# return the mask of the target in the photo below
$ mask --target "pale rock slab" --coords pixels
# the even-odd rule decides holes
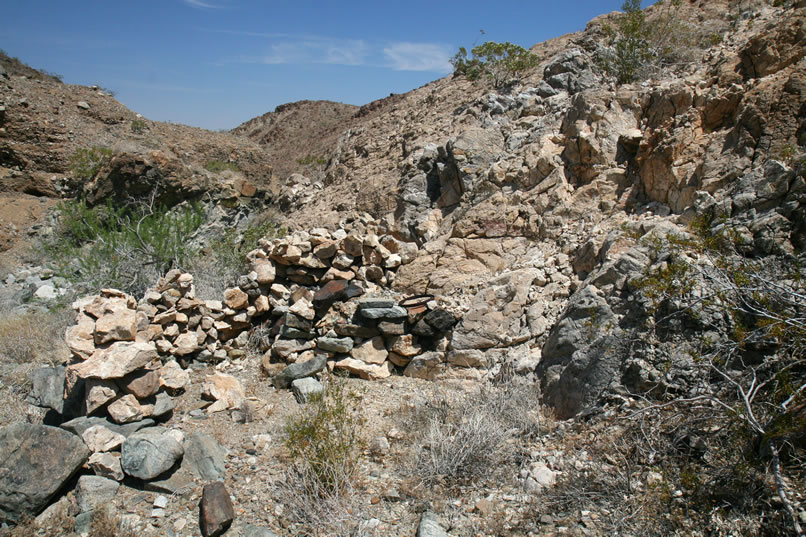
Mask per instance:
[[[159,357],[154,344],[143,342],[115,342],[109,348],[96,350],[92,357],[85,362],[69,366],[67,375],[73,375],[80,378],[115,379],[121,378],[128,374],[148,364]]]
[[[85,410],[86,414],[90,414],[117,396],[119,392],[119,388],[114,382],[105,380],[95,379],[87,379],[85,386]]]
[[[384,345],[384,341],[382,337],[376,336],[353,348],[350,352],[353,359],[369,364],[377,365],[382,364],[387,360],[388,352]]]
[[[125,436],[119,433],[114,432],[107,428],[101,425],[93,425],[84,431],[81,436],[85,443],[92,453],[107,452],[117,449],[125,440]]]
[[[380,364],[368,363],[358,359],[350,358],[345,358],[335,363],[334,367],[338,369],[343,369],[349,372],[357,375],[361,378],[367,380],[379,380],[391,376],[391,367],[388,361]]]
[[[207,410],[208,414],[229,409],[237,409],[241,408],[246,399],[243,389],[239,381],[233,376],[221,373],[216,373],[215,375],[207,376],[207,380],[202,388],[202,395],[215,401]]]
[[[110,404],[107,408],[109,414],[113,421],[120,424],[128,423],[140,420],[145,414],[142,407],[133,395],[128,394]]]
[[[106,452],[96,452],[91,455],[88,461],[88,466],[96,475],[118,481],[122,481],[124,477],[120,462],[120,457],[112,453]]]
[[[83,360],[90,358],[96,349],[94,340],[95,320],[87,315],[79,313],[76,320],[76,324],[67,329],[65,335],[65,342],[73,354]]]

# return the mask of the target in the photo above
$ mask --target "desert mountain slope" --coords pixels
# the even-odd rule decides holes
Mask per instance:
[[[320,167],[326,163],[339,135],[346,129],[350,121],[359,109],[357,106],[328,101],[300,101],[279,106],[273,111],[252,119],[235,128],[231,132],[245,137],[263,146],[272,157],[272,164],[276,175],[283,178],[296,171],[304,171],[306,166]]]
[[[160,186],[167,204],[199,199],[217,220],[196,241],[225,228],[249,235],[249,217],[267,207],[288,232],[253,240],[244,273],[217,296],[198,295],[200,276],[173,269],[140,298],[110,289],[75,304],[75,321],[66,333],[65,365],[39,369],[30,398],[56,421],[91,413],[117,431],[146,425],[149,414],[163,423],[96,457],[95,477],[78,460],[59,468],[81,472],[76,495],[66,494],[38,520],[45,527],[88,520],[88,498],[103,498],[142,535],[192,535],[207,521],[203,484],[220,478],[222,506],[234,498],[232,535],[535,536],[801,535],[806,519],[806,254],[806,2],[750,0],[659,2],[646,11],[638,45],[645,47],[633,77],[612,68],[624,14],[604,14],[581,31],[532,46],[539,65],[508,86],[454,75],[359,108],[327,102],[292,102],[224,134],[144,121],[96,90],[12,75],[0,78],[6,114],[0,117],[0,178],[11,191],[84,196],[94,203]],[[339,384],[360,394],[313,417],[322,428],[293,437],[289,416],[323,407],[305,400],[329,371],[356,376]],[[33,288],[54,275],[45,266],[9,272],[1,289],[36,310]],[[365,433],[367,444],[341,443],[335,460],[293,458],[314,436],[326,445],[343,429]],[[67,169],[76,149],[102,145],[119,152],[86,179]],[[33,363],[0,362],[1,393],[16,397],[0,417],[4,425],[22,404],[16,378],[33,369]],[[8,443],[42,433],[34,423],[2,429]],[[142,457],[130,455],[143,434],[164,447]],[[38,496],[35,508],[15,501],[13,516],[36,511],[52,500]],[[330,480],[345,485],[332,495],[315,476],[324,467]],[[44,412],[27,406],[27,421],[39,422]],[[64,453],[87,457],[82,444]],[[28,226],[35,212],[14,221]]]

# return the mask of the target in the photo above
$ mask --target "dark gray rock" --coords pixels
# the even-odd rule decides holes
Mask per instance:
[[[168,416],[175,409],[175,403],[172,397],[164,392],[159,392],[154,399],[154,408],[151,416],[158,418],[162,418]]]
[[[436,309],[429,312],[424,316],[423,320],[439,332],[446,332],[452,328],[457,323],[457,319],[448,311],[440,309]]]
[[[128,437],[121,447],[121,467],[127,475],[144,480],[151,480],[161,475],[173,467],[177,460],[181,458],[184,452],[183,447],[172,437],[168,435],[164,429],[158,428],[149,428],[137,432]]]
[[[100,417],[93,417],[81,416],[64,423],[60,427],[80,437],[83,435],[85,430],[95,425],[100,425],[116,433],[122,434],[123,436],[127,437],[142,429],[155,426],[155,422],[151,418],[125,424],[117,424]]]
[[[573,296],[565,313],[553,328],[543,349],[542,358],[537,370],[543,386],[544,400],[551,405],[562,419],[571,417],[595,403],[602,393],[614,380],[618,380],[622,357],[617,319],[605,299],[598,294],[595,286],[587,286]]]
[[[23,515],[35,516],[73,474],[87,461],[90,453],[80,438],[62,429],[36,424],[16,423],[0,429],[0,520],[17,520]]]
[[[291,384],[291,388],[296,400],[300,404],[306,404],[315,394],[322,394],[324,391],[324,387],[317,379],[310,377],[307,377],[295,380]]]
[[[302,318],[289,312],[285,315],[283,323],[285,327],[298,329],[298,330],[306,332],[310,332],[312,328],[312,322],[308,320]]]
[[[353,339],[350,337],[337,338],[321,337],[317,341],[317,347],[325,351],[339,353],[347,353],[352,350],[354,343]]]
[[[295,328],[287,326],[283,326],[280,332],[280,336],[287,339],[313,339],[317,336],[315,334]]]
[[[81,535],[88,535],[91,529],[92,521],[94,515],[94,511],[89,511],[87,512],[79,513],[75,518],[74,528],[76,534]]]
[[[323,354],[317,354],[312,358],[304,362],[291,364],[285,368],[282,372],[273,378],[273,383],[276,388],[283,389],[287,389],[293,381],[298,379],[312,376],[326,368],[327,364],[327,356]]]
[[[345,301],[363,294],[363,289],[344,280],[333,280],[328,282],[320,289],[315,293],[312,302],[314,307],[318,310],[328,310],[335,302]]]
[[[39,368],[32,373],[32,388],[26,400],[30,404],[44,408],[49,408],[62,415],[74,416],[79,414],[83,398],[83,378],[81,381],[82,387],[76,386],[68,400],[64,399],[65,385],[65,366]]]
[[[401,335],[405,334],[405,321],[382,321],[378,323],[378,331],[384,335]]]
[[[206,481],[216,481],[224,478],[226,474],[225,466],[227,451],[211,436],[201,433],[193,433],[184,443],[185,452],[182,463],[182,468],[187,470],[192,474]]]
[[[357,337],[368,339],[379,335],[379,330],[372,326],[362,324],[344,323],[338,323],[334,325],[334,330],[338,336]]]
[[[230,526],[234,519],[234,509],[227,490],[223,482],[218,481],[204,486],[200,506],[200,529],[204,537],[216,537],[223,534]]]
[[[155,479],[144,483],[144,490],[153,492],[164,493],[174,495],[183,495],[193,490],[196,485],[193,477],[186,471],[180,467],[177,471],[171,473],[168,477]]]
[[[389,298],[377,297],[369,297],[367,298],[360,299],[358,304],[360,310],[373,309],[382,309],[391,308],[396,305],[394,300]]]
[[[439,524],[436,516],[433,512],[427,511],[423,513],[417,531],[417,537],[449,537],[447,533]]]
[[[412,329],[412,334],[422,337],[434,337],[438,335],[438,331],[433,327],[427,323],[424,319],[419,320]]]
[[[403,319],[407,318],[408,314],[407,310],[405,308],[398,306],[391,306],[393,307],[379,308],[368,308],[360,310],[360,314],[367,319]]]
[[[584,53],[579,48],[573,48],[564,51],[555,56],[544,69],[544,80],[551,88],[567,91],[570,95],[594,87],[597,83],[596,78]]]
[[[76,488],[76,497],[79,510],[82,513],[91,511],[107,503],[114,497],[121,484],[117,481],[103,477],[94,475],[84,475],[79,478]]]

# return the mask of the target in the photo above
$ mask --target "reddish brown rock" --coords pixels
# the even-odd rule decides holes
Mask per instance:
[[[234,519],[234,509],[228,492],[223,482],[219,481],[204,486],[200,506],[200,529],[204,537],[216,537],[222,535],[230,526]]]
[[[160,376],[158,372],[153,370],[142,369],[129,374],[118,383],[123,390],[139,399],[143,399],[155,394],[159,390],[160,384]]]
[[[231,288],[226,290],[224,294],[225,298],[224,302],[226,306],[235,310],[244,309],[248,306],[248,295],[238,288]]]

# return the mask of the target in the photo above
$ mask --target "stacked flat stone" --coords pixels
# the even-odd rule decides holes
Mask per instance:
[[[66,417],[89,415],[107,415],[114,423],[123,424],[138,421],[148,417],[159,418],[171,413],[174,405],[169,393],[184,389],[190,383],[188,374],[172,360],[162,363],[156,345],[147,337],[149,324],[146,315],[136,309],[137,305],[133,297],[113,289],[105,289],[98,295],[76,301],[73,306],[77,313],[76,324],[66,331],[66,342],[72,353],[71,363],[64,366],[41,369],[35,372],[29,402],[51,409]]]

